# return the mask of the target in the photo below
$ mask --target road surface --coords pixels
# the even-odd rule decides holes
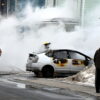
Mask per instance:
[[[66,95],[61,94],[57,92],[57,93],[52,92],[41,89],[37,89],[36,87],[31,87],[31,85],[21,84],[23,83],[18,83],[10,81],[4,80],[0,80],[0,100],[100,100],[100,98],[98,97],[94,97],[86,94],[82,95],[78,93],[78,94],[72,91],[68,90],[66,90]],[[52,91],[54,89],[52,88],[51,88]],[[49,87],[44,87],[47,88]],[[50,88],[48,89],[50,90]],[[59,89],[58,90],[59,92]]]

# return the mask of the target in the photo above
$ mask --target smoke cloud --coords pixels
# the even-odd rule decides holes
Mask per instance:
[[[93,25],[88,25],[87,28],[84,28],[76,27],[76,30],[73,32],[66,32],[65,28],[63,23],[59,23],[58,25],[52,25],[54,24],[43,26],[42,23],[44,21],[53,18],[75,18],[76,15],[73,12],[70,8],[72,6],[66,6],[51,8],[44,8],[40,9],[38,8],[35,10],[34,10],[28,5],[21,15],[21,18],[19,15],[18,17],[12,16],[5,18],[0,21],[0,47],[2,50],[2,55],[0,58],[0,70],[3,71],[8,71],[22,69],[20,70],[25,70],[25,65],[27,61],[28,55],[30,52],[37,51],[41,46],[44,42],[51,42],[51,48],[56,49],[62,49],[62,48],[79,50],[80,51],[92,57],[93,57],[95,51],[100,45],[99,33],[100,31],[99,24]],[[95,19],[91,19],[95,22],[97,20]],[[90,17],[88,14],[88,18]]]

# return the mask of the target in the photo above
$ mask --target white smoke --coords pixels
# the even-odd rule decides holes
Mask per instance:
[[[1,57],[0,58],[0,70],[9,70],[11,67],[16,69],[17,68],[21,68],[19,69],[25,70],[25,65],[27,61],[28,55],[30,52],[37,51],[41,45],[42,44],[45,42],[51,42],[52,44],[52,48],[62,48],[73,49],[81,51],[93,57],[94,52],[99,46],[99,42],[100,42],[98,33],[100,32],[99,26],[94,28],[94,27],[86,29],[80,29],[82,28],[77,29],[73,32],[66,32],[66,30],[64,28],[63,24],[55,25],[50,25],[44,26],[46,27],[41,26],[41,22],[52,18],[63,18],[73,18],[76,16],[71,9],[70,6],[51,8],[43,8],[41,9],[37,8],[34,12],[29,5],[23,12],[23,14],[19,17],[11,16],[5,19],[2,19],[0,22],[0,48],[1,48],[3,52]]]

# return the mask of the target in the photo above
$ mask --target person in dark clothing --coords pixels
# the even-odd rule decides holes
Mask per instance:
[[[95,75],[95,85],[96,93],[100,93],[100,48],[97,50],[96,51],[94,57],[94,63],[96,68]]]
[[[0,57],[2,53],[1,47],[0,50]]]

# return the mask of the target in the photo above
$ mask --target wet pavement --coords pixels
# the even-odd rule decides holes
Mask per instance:
[[[56,90],[57,91],[61,90],[59,88],[41,87],[44,89],[40,89],[32,86],[33,85],[28,85],[20,83],[12,82],[7,81],[3,82],[0,81],[0,100],[48,100],[46,99],[51,100],[99,100],[94,97],[89,96],[91,95],[87,95],[83,94],[85,95],[75,93],[75,92],[68,90],[64,91],[65,93],[66,91],[66,95],[64,94],[59,93],[55,92],[52,92]],[[62,90],[63,92],[63,88]]]
[[[22,73],[14,75],[9,75],[1,77],[1,79],[0,80],[6,83],[8,83],[12,84],[12,83],[16,84],[16,87],[20,89],[30,90],[34,90],[43,91],[42,93],[45,92],[51,95],[51,94],[54,95],[56,94],[59,95],[65,96],[63,99],[63,96],[61,100],[96,100],[100,100],[100,94],[95,93],[95,91],[94,87],[83,86],[72,83],[65,83],[60,81],[59,78],[50,78],[52,79],[48,78],[50,79],[44,78],[39,78],[35,77],[33,73]],[[57,96],[53,96],[55,97],[51,100],[56,100],[57,98],[54,98]],[[65,98],[65,97],[68,98],[66,99]],[[32,99],[27,99],[30,100]],[[38,92],[40,93],[42,92]],[[58,100],[60,99],[59,98],[58,99]]]

